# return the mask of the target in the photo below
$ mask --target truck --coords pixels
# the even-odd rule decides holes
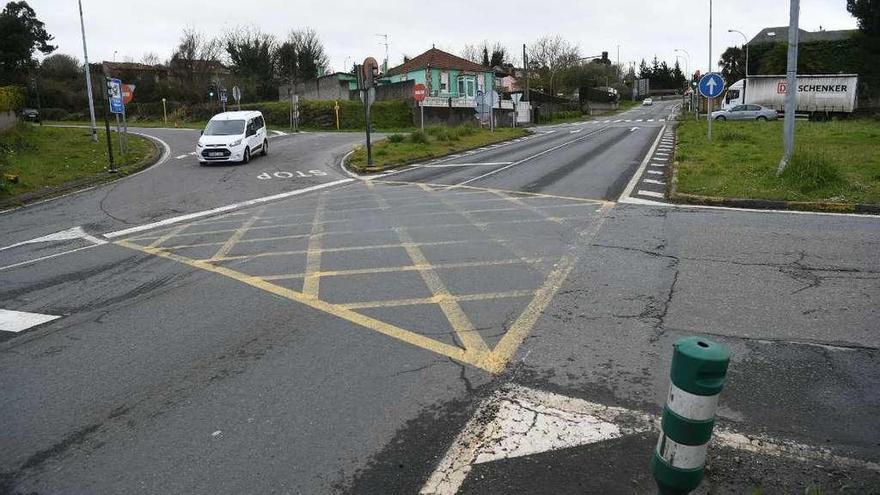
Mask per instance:
[[[832,74],[828,75],[797,75],[796,114],[807,117],[811,120],[824,121],[836,116],[845,116],[851,114],[856,108],[858,78],[858,74]],[[774,109],[779,113],[784,112],[787,81],[786,75],[757,75],[747,77],[732,84],[728,87],[723,98],[723,108],[727,109],[744,104],[754,104]]]

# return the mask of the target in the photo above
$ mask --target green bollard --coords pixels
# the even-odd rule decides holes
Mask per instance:
[[[708,444],[711,438],[719,396],[724,384],[731,353],[727,347],[700,337],[681,338],[675,343],[671,369],[671,384],[662,416],[661,433],[651,460],[651,469],[661,495],[684,495],[697,488],[703,478]]]

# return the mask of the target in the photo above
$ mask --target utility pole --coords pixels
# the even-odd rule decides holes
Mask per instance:
[[[384,66],[382,72],[383,74],[387,73],[389,65],[389,49],[388,34],[376,34],[373,36],[381,37],[385,38],[383,43],[382,43],[385,47],[385,61]]]
[[[792,158],[795,141],[795,119],[797,88],[797,68],[799,33],[799,0],[790,0],[790,21],[788,33],[787,76],[783,138],[784,146],[784,153],[778,168],[777,175],[781,175]]]
[[[616,70],[617,77],[616,77],[618,84],[620,81],[620,76],[621,72],[620,65],[620,46],[618,43],[617,47],[617,51]]]
[[[523,101],[529,101],[530,83],[529,73],[528,66],[528,58],[527,53],[526,44],[523,44],[523,67],[526,85],[525,93],[523,97]]]
[[[95,113],[91,80],[90,73],[90,67],[88,59],[87,46],[85,34],[82,8],[82,4],[81,0],[78,0],[83,44],[84,58],[84,66],[90,115],[91,121],[92,141],[96,143],[98,142],[97,134]]]
[[[740,34],[744,40],[745,60],[745,78],[743,84],[743,90],[742,99],[743,103],[746,103],[746,95],[748,80],[748,74],[749,50],[748,39],[744,33],[740,31],[732,29],[728,29],[728,32]]]
[[[709,61],[708,72],[711,73],[713,65],[712,60],[712,0],[709,0]],[[708,132],[707,136],[709,141],[711,141],[712,133],[712,120],[711,116],[712,110],[712,98],[707,96],[707,116]]]

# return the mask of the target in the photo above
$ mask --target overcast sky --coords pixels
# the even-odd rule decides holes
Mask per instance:
[[[674,63],[677,47],[690,52],[690,69],[705,69],[708,64],[708,0],[691,1],[615,0],[508,0],[504,2],[480,2],[452,0],[442,2],[371,0],[264,0],[238,1],[154,0],[131,2],[120,0],[82,0],[91,62],[111,59],[140,61],[145,53],[154,52],[164,61],[169,58],[183,28],[190,26],[216,37],[238,25],[251,25],[283,38],[291,28],[310,27],[316,30],[324,43],[333,70],[342,70],[370,55],[381,61],[385,49],[378,33],[389,34],[391,66],[399,64],[404,53],[413,57],[434,45],[457,54],[465,44],[476,44],[485,40],[501,42],[521,58],[522,45],[547,34],[559,34],[580,46],[583,55],[595,55],[607,50],[615,61],[619,44],[621,63],[657,57]],[[724,47],[742,43],[742,37],[726,30],[739,29],[751,38],[763,27],[788,25],[788,0],[714,0],[713,58],[716,62]],[[59,47],[58,51],[83,58],[76,0],[28,0]],[[856,22],[845,9],[846,0],[801,0],[800,27],[807,30],[856,28]]]

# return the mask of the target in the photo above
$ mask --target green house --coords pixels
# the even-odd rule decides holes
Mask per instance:
[[[477,91],[484,91],[488,88],[492,89],[494,85],[494,72],[489,68],[443,51],[433,48],[402,64],[392,68],[381,79],[390,83],[396,83],[411,80],[425,85],[428,91],[429,96],[440,97],[474,97]]]

